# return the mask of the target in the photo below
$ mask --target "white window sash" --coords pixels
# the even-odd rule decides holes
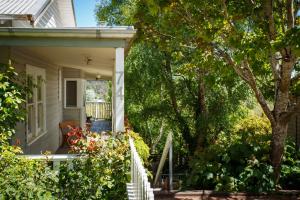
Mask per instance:
[[[27,103],[27,108],[28,110],[29,106],[33,106],[34,112],[33,116],[34,120],[30,123],[32,123],[32,132],[29,132],[28,123],[28,114],[27,117],[27,124],[26,128],[27,132],[27,142],[31,143],[34,140],[46,132],[46,85],[45,81],[46,77],[45,69],[36,67],[30,65],[26,65],[26,74],[32,76],[34,84],[37,84],[38,77],[42,77],[41,86],[41,98],[42,99],[38,100],[38,89],[37,87],[33,87],[33,103]],[[39,110],[38,108],[39,104],[42,104],[42,118],[40,122],[41,124],[42,122],[42,127],[38,127],[39,114]]]

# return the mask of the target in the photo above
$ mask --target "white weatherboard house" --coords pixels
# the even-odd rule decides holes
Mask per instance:
[[[73,0],[0,0],[0,63],[8,63],[10,59],[14,67],[30,82],[32,81],[39,86],[33,88],[33,98],[27,98],[27,119],[25,123],[21,123],[17,126],[16,135],[20,142],[25,154],[33,154],[48,150],[55,152],[63,141],[59,128],[59,122],[66,120],[79,120],[83,127],[86,121],[84,100],[85,80],[93,80],[100,75],[103,79],[112,80],[113,85],[112,119],[112,125],[113,131],[124,131],[124,53],[129,48],[129,44],[136,31],[131,27],[115,26],[111,27],[81,28],[76,27]]]

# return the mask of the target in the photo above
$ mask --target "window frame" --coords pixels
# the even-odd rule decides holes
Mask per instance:
[[[33,110],[33,119],[35,120],[32,120],[33,131],[29,132],[28,113],[27,113],[26,117],[26,136],[27,144],[29,145],[33,143],[39,138],[45,134],[47,133],[46,124],[46,70],[43,68],[37,67],[30,65],[26,65],[26,79],[28,78],[27,77],[31,76],[33,80],[32,97],[32,101],[30,104],[28,101],[28,97],[27,95],[26,104],[26,108],[28,112],[29,110],[29,106],[32,106]],[[38,77],[41,77],[40,95],[41,99],[38,99]],[[39,111],[39,105],[42,104],[42,118],[40,122],[39,116],[40,118]],[[39,126],[40,123],[42,123],[42,126]]]
[[[65,78],[64,81],[64,109],[75,109],[82,108],[84,106],[83,103],[83,92],[82,88],[83,86],[82,79],[80,78]],[[76,99],[77,99],[76,106],[67,106],[67,97],[66,99],[67,93],[67,82],[69,81],[76,81],[76,90],[77,94]]]

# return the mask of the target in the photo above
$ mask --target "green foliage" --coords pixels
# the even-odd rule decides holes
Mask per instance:
[[[91,101],[100,100],[98,99],[104,100],[108,102],[112,102],[109,100],[108,101],[111,92],[110,89],[111,81],[96,80],[98,81],[92,80],[94,81],[87,81],[86,86],[86,101]]]
[[[25,102],[26,93],[30,94],[30,91],[26,88],[26,84],[24,84],[24,80],[20,79],[14,69],[10,64],[0,64],[0,153],[5,146],[7,146],[8,141],[14,133],[14,128],[17,122],[24,120],[25,116],[25,111],[23,105]]]
[[[89,134],[86,138],[76,142],[76,148],[72,149],[83,156],[79,159],[73,160],[72,164],[73,168],[69,170],[70,162],[61,162],[59,173],[51,169],[48,161],[35,161],[16,156],[16,153],[20,153],[20,149],[14,146],[12,151],[5,151],[0,154],[0,199],[108,199],[126,199],[126,183],[130,182],[130,153],[128,139],[129,134],[134,139],[139,155],[147,161],[149,154],[149,148],[136,133],[131,132],[130,134],[123,133],[104,139],[95,134]]]
[[[31,161],[24,158],[18,157],[15,155],[22,153],[21,149],[18,147],[9,145],[9,140],[14,133],[14,129],[17,122],[24,120],[25,115],[24,104],[26,95],[30,95],[30,90],[27,88],[24,80],[20,79],[14,69],[10,64],[1,64],[0,67],[0,199],[53,199],[53,195],[57,192],[57,184],[56,186],[57,179],[56,174],[48,166],[46,162]]]
[[[241,101],[247,97],[248,89],[221,60],[215,60],[212,53],[205,52],[199,48],[194,48],[193,44],[180,43],[172,37],[173,31],[188,38],[196,35],[182,26],[175,29],[167,23],[168,18],[175,14],[168,10],[160,10],[160,6],[167,6],[168,2],[164,1],[160,3],[148,1],[144,3],[140,1],[131,0],[121,1],[102,1],[96,11],[99,21],[105,21],[109,24],[135,24],[138,29],[138,36],[132,46],[125,63],[125,91],[126,98],[125,105],[126,113],[134,130],[141,133],[147,144],[151,146],[153,152],[162,151],[163,146],[159,141],[163,141],[167,134],[160,134],[172,131],[175,138],[174,150],[179,153],[187,153],[192,155],[197,145],[198,137],[204,136],[204,144],[199,145],[205,146],[209,141],[206,136],[213,138],[221,131],[231,128],[231,123],[238,119],[244,114],[240,106]],[[166,18],[160,18],[155,14],[167,12]],[[168,31],[163,35],[159,35],[158,31]],[[198,105],[201,100],[205,105]],[[144,25],[149,27],[143,29]],[[201,91],[200,87],[205,88]]]
[[[106,140],[101,139],[95,135],[91,135],[91,137],[85,141],[79,141],[76,145],[78,148],[76,153],[80,153],[88,156],[85,158],[74,160],[73,165],[73,169],[68,170],[68,164],[62,165],[59,176],[59,185],[62,189],[60,190],[59,199],[126,199],[126,185],[130,180],[129,171],[130,173],[130,153],[129,149],[128,138],[124,135],[111,136]]]
[[[0,157],[0,199],[6,200],[7,199],[33,199],[31,200],[40,199],[55,199],[55,195],[58,191],[59,188],[57,184],[58,180],[57,173],[52,170],[48,165],[46,161],[37,161],[25,159],[26,158],[16,157],[15,153],[20,152],[16,149],[15,151],[5,151],[1,152]]]
[[[280,183],[283,189],[290,189],[299,190],[300,182],[300,150],[296,151],[296,146],[293,140],[294,139],[288,138],[286,142],[285,149],[285,155],[284,153],[281,169],[281,176]]]
[[[192,175],[188,183],[192,186],[197,187],[201,187],[201,189],[212,189],[220,191],[239,191],[262,192],[271,191],[275,189],[275,184],[273,180],[273,168],[271,165],[269,157],[271,134],[271,129],[268,120],[264,117],[256,117],[252,116],[240,121],[234,128],[230,134],[224,133],[220,134],[218,138],[215,142],[202,152],[198,154],[196,159],[192,160],[190,167],[193,169]],[[299,153],[295,149],[295,145],[288,139],[286,143],[285,155],[283,159],[282,172],[280,183],[283,188],[295,189],[299,185],[300,177],[299,169],[300,165]]]
[[[145,164],[150,164],[146,162],[148,162],[149,155],[150,157],[150,149],[147,144],[143,141],[143,139],[139,134],[132,131],[131,131],[127,134],[134,140],[134,144],[140,157]]]

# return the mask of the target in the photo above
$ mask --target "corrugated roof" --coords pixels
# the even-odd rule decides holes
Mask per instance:
[[[50,1],[51,0],[0,0],[0,15],[3,16],[10,16],[27,15],[31,15],[35,18],[40,14],[45,7]]]

